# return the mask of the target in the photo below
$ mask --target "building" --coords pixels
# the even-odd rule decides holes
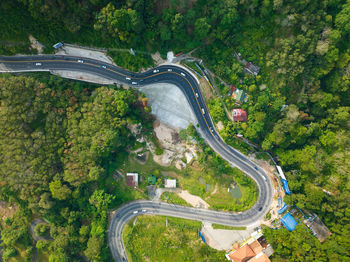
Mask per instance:
[[[234,262],[270,262],[269,256],[273,253],[273,250],[271,246],[267,244],[262,236],[259,239],[251,238],[240,246],[237,242],[233,247],[233,250],[230,252],[226,254],[226,258]]]
[[[176,188],[176,179],[165,179],[164,184],[165,188]]]
[[[281,218],[281,221],[283,225],[287,228],[287,230],[291,231],[295,230],[295,228],[298,223],[296,221],[290,213],[287,213],[286,215]]]
[[[260,67],[256,65],[252,64],[254,63],[247,62],[245,65],[244,69],[242,70],[246,73],[249,73],[253,75],[255,77],[257,76],[260,70]]]
[[[138,185],[138,174],[136,173],[127,173],[126,178],[126,182],[127,186],[133,187],[137,187]]]
[[[230,89],[232,91],[232,95],[231,95],[233,99],[235,99],[238,104],[242,104],[243,103],[246,96],[246,93],[244,91],[234,87],[233,85]]]
[[[241,109],[233,109],[232,112],[232,120],[235,121],[247,121],[247,112],[245,110]]]
[[[322,242],[328,238],[331,234],[331,233],[327,227],[324,224],[318,217],[317,215],[313,214],[313,215],[304,221],[305,225],[310,229],[315,237],[321,242]]]

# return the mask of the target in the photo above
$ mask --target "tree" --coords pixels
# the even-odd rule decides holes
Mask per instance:
[[[94,261],[101,261],[101,251],[103,244],[103,239],[99,237],[90,237],[88,241],[86,251],[85,249],[84,253],[89,260]]]
[[[59,200],[64,200],[70,197],[71,193],[71,191],[68,187],[67,185],[62,185],[62,182],[60,181],[61,180],[51,181],[49,187],[53,198],[55,198]]]
[[[211,27],[207,22],[207,19],[205,18],[198,18],[195,23],[195,34],[198,39],[200,39],[207,38]]]

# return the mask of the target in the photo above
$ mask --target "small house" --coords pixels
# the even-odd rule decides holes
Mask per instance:
[[[127,173],[126,178],[126,182],[127,186],[133,187],[137,187],[138,185],[138,173]]]
[[[255,77],[257,76],[260,70],[260,67],[256,65],[252,64],[254,63],[247,62],[245,65],[244,69],[242,70],[246,73],[249,73],[253,75]]]
[[[165,179],[164,184],[165,188],[176,188],[176,179]]]
[[[233,99],[235,99],[237,103],[242,104],[244,101],[246,95],[244,91],[234,87],[230,90],[233,90],[231,95]]]
[[[241,109],[233,109],[232,112],[232,120],[235,121],[241,121],[239,122],[247,121],[247,112],[245,110]]]

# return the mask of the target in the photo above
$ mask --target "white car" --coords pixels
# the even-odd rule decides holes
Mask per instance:
[[[131,78],[127,77],[126,76],[126,80],[131,80]]]
[[[199,94],[197,92],[196,95],[197,99],[199,96]]]
[[[137,82],[132,82],[133,85],[137,85]]]
[[[79,63],[84,63],[84,61],[82,60],[78,60]]]
[[[147,210],[143,209],[142,211],[143,213],[147,212]]]
[[[172,69],[168,69],[167,71],[172,72]]]
[[[137,211],[133,211],[133,214],[137,214],[139,212]]]
[[[157,69],[153,70],[153,73],[158,73],[159,71],[160,70]]]
[[[183,73],[181,73],[182,76],[187,76]]]
[[[35,63],[36,66],[41,66],[43,64],[41,63]]]
[[[211,127],[210,129],[212,133],[214,132],[213,128]]]
[[[205,113],[205,111],[203,107],[202,110],[203,116]]]

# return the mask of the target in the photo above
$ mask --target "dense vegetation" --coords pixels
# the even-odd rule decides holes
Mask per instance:
[[[0,100],[1,104],[0,119],[0,178],[1,182],[0,197],[7,201],[17,203],[19,208],[15,216],[7,220],[1,233],[4,244],[4,260],[16,254],[10,250],[27,248],[27,257],[30,258],[32,252],[30,235],[28,231],[28,223],[33,214],[40,215],[50,223],[50,235],[53,241],[39,241],[36,248],[49,252],[49,261],[71,261],[78,258],[83,254],[91,260],[110,260],[109,251],[105,242],[108,210],[109,206],[117,200],[114,192],[105,192],[105,186],[102,182],[108,167],[108,159],[127,145],[130,136],[126,126],[128,122],[138,121],[141,112],[136,106],[136,97],[132,92],[103,87],[98,88],[91,92],[95,86],[76,82],[64,81],[56,77],[44,76],[39,80],[32,77],[14,76],[0,77]],[[47,229],[40,227],[34,231],[47,235]]]
[[[309,241],[310,250],[318,250],[321,260],[345,260],[349,255],[349,180],[350,128],[350,0],[295,1],[287,0],[240,1],[236,0],[161,1],[151,0],[137,1],[133,0],[115,1],[100,0],[80,1],[3,0],[0,4],[0,53],[5,54],[29,52],[27,33],[32,34],[48,47],[59,40],[90,45],[119,48],[133,48],[150,52],[158,50],[163,54],[170,49],[176,51],[186,51],[199,47],[196,53],[218,76],[249,93],[249,102],[241,106],[248,111],[248,122],[240,124],[226,123],[222,135],[232,143],[237,132],[278,156],[289,180],[293,194],[286,201],[317,213],[334,234],[321,247],[313,241]],[[115,122],[108,109],[107,119],[112,125],[98,122],[98,118],[105,114],[83,94],[77,96],[59,89],[60,84],[33,90],[38,84],[32,79],[13,78],[9,80],[2,80],[1,99],[2,107],[1,114],[1,178],[6,184],[2,189],[2,195],[32,210],[52,218],[72,216],[71,223],[75,223],[78,215],[69,213],[65,206],[73,206],[76,212],[86,212],[85,208],[92,193],[84,188],[103,175],[103,159],[117,146],[121,146],[119,138],[125,136],[123,123]],[[256,78],[242,73],[242,66],[233,58],[234,51],[240,52],[244,58],[261,66],[261,74]],[[101,88],[94,97],[96,104],[109,101],[107,92],[116,92],[116,100],[128,103],[133,99],[127,94]],[[50,247],[59,255],[65,255],[67,245],[66,237],[75,234],[71,231],[58,229],[54,231],[62,243]],[[289,245],[290,252],[286,252],[286,247],[276,249],[276,258],[289,259],[291,253],[298,251],[299,245]],[[91,227],[89,247],[97,247],[92,243],[102,240],[95,227]],[[278,245],[279,238],[286,242],[283,231],[275,231],[276,237],[271,238],[272,244]],[[75,254],[84,249],[84,244],[69,245],[69,253]],[[54,102],[48,102],[51,92],[60,92],[61,96],[54,95]],[[299,230],[292,234],[304,239],[303,233]],[[332,195],[323,194],[322,188],[332,191]],[[225,119],[225,115],[216,110],[219,118]],[[93,221],[102,221],[103,217],[96,216]],[[23,102],[24,108],[19,107],[17,100]],[[118,108],[120,117],[126,112]],[[302,259],[311,260],[316,256],[307,258],[308,253]],[[95,114],[89,115],[88,110],[94,110]],[[79,136],[88,130],[86,137]],[[97,129],[100,124],[107,129]],[[25,95],[31,96],[30,104]],[[9,225],[14,227],[21,221]],[[327,246],[332,252],[324,251]],[[289,106],[281,111],[283,105]],[[73,156],[79,153],[79,159]]]

